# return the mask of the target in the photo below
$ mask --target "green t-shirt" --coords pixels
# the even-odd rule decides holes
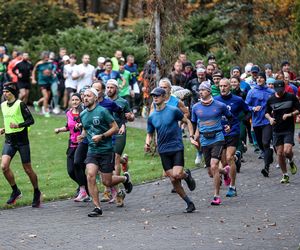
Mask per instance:
[[[120,75],[125,79],[126,83],[124,87],[122,88],[119,87],[123,84],[121,83],[123,83],[121,79],[118,79],[119,89],[119,94],[121,97],[130,95],[130,88],[129,83],[132,77],[130,72],[126,70],[125,70],[122,72],[119,71]]]
[[[119,62],[117,58],[116,57],[112,57],[111,59],[112,63],[112,70],[119,71]]]
[[[88,153],[97,154],[108,153],[113,151],[111,136],[106,138],[97,143],[92,141],[92,137],[95,135],[99,135],[104,133],[110,129],[110,125],[114,120],[109,111],[102,107],[98,105],[92,110],[85,109],[80,115],[80,118],[84,129],[86,130],[88,142]]]
[[[55,79],[53,76],[52,71],[55,70],[55,66],[50,62],[44,62],[40,64],[39,64],[36,69],[37,71],[37,80],[39,85],[51,84],[53,83]]]
[[[131,112],[131,110],[129,104],[126,100],[119,96],[117,98],[113,100],[118,106],[122,108],[123,112],[121,113],[123,114],[113,113],[113,116],[119,127],[119,129],[124,122],[125,117],[124,114],[127,113]]]

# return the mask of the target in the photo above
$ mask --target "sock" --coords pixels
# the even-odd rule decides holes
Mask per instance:
[[[34,193],[40,193],[40,192],[39,188],[34,188]]]
[[[18,190],[18,188],[16,184],[12,186],[11,185],[13,192],[17,192]]]
[[[187,195],[182,198],[187,204],[188,206],[191,202],[191,201]]]
[[[80,188],[80,192],[85,192],[85,187],[83,186],[81,187]]]

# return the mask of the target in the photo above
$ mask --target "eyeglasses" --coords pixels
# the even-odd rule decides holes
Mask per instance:
[[[153,97],[160,97],[162,95],[158,95],[152,94]]]

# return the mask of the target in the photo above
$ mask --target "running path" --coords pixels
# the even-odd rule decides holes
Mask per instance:
[[[171,186],[168,180],[161,180],[134,187],[132,194],[127,196],[124,208],[118,208],[111,204],[103,204],[103,216],[99,218],[88,218],[87,214],[92,210],[92,203],[75,203],[71,200],[46,203],[39,210],[28,207],[6,210],[0,210],[0,249],[115,249],[119,248],[126,249],[230,249],[298,249],[300,240],[300,211],[299,207],[300,195],[300,183],[299,172],[290,178],[291,183],[286,185],[280,184],[281,174],[273,165],[270,169],[270,177],[266,179],[259,173],[263,163],[257,156],[250,147],[245,156],[246,161],[237,177],[237,188],[238,196],[233,198],[225,198],[227,189],[223,186],[221,190],[223,205],[216,207],[210,206],[212,180],[208,177],[205,169],[198,169],[192,172],[197,184],[196,191],[188,193],[196,205],[197,211],[192,214],[183,213],[185,206],[184,202],[179,200],[176,194],[170,194]],[[300,156],[298,144],[295,148],[296,156]],[[162,168],[158,159],[157,167]]]

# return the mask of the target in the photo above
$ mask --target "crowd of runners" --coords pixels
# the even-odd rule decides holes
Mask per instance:
[[[123,153],[126,143],[126,122],[132,122],[140,115],[147,119],[147,133],[144,150],[147,153],[154,149],[160,156],[165,176],[169,177],[173,187],[172,192],[176,193],[187,203],[186,212],[190,213],[197,209],[184,190],[181,180],[185,180],[190,192],[196,188],[196,183],[189,169],[184,169],[184,138],[188,138],[195,147],[195,165],[203,163],[212,181],[213,193],[211,205],[221,205],[220,188],[223,182],[228,188],[226,197],[237,196],[236,178],[244,160],[243,155],[247,150],[247,146],[252,145],[254,150],[262,161],[261,175],[268,178],[275,154],[282,173],[281,183],[289,183],[288,165],[293,176],[298,172],[293,153],[295,126],[300,109],[300,89],[297,85],[296,75],[292,72],[288,61],[283,61],[280,69],[273,71],[272,65],[268,63],[261,67],[252,63],[246,63],[244,70],[239,66],[233,66],[230,71],[230,77],[226,78],[213,55],[208,56],[207,62],[198,59],[194,64],[189,62],[185,54],[181,53],[169,74],[161,79],[156,79],[156,60],[154,54],[139,73],[133,54],[124,58],[122,51],[117,50],[112,58],[98,57],[96,68],[90,64],[90,57],[87,53],[81,57],[82,63],[77,65],[77,55],[68,54],[66,48],[61,48],[57,59],[53,52],[43,51],[40,60],[35,65],[30,62],[28,53],[14,51],[12,56],[8,56],[5,47],[0,46],[0,71],[3,123],[0,133],[5,135],[5,142],[3,147],[1,166],[4,175],[13,190],[7,202],[9,206],[23,195],[16,183],[10,164],[16,152],[20,153],[22,165],[34,188],[32,207],[39,207],[41,200],[41,193],[39,189],[37,176],[31,166],[28,128],[35,122],[27,106],[31,85],[37,83],[42,97],[33,102],[34,110],[49,118],[51,112],[56,115],[65,111],[66,125],[55,129],[55,133],[67,132],[70,134],[67,152],[67,170],[70,177],[78,186],[75,202],[93,202],[96,208],[87,215],[92,218],[102,215],[101,202],[115,203],[119,207],[124,206],[125,193],[130,193],[133,188],[128,170],[128,155]],[[97,182],[99,178],[106,189],[100,199]]]

